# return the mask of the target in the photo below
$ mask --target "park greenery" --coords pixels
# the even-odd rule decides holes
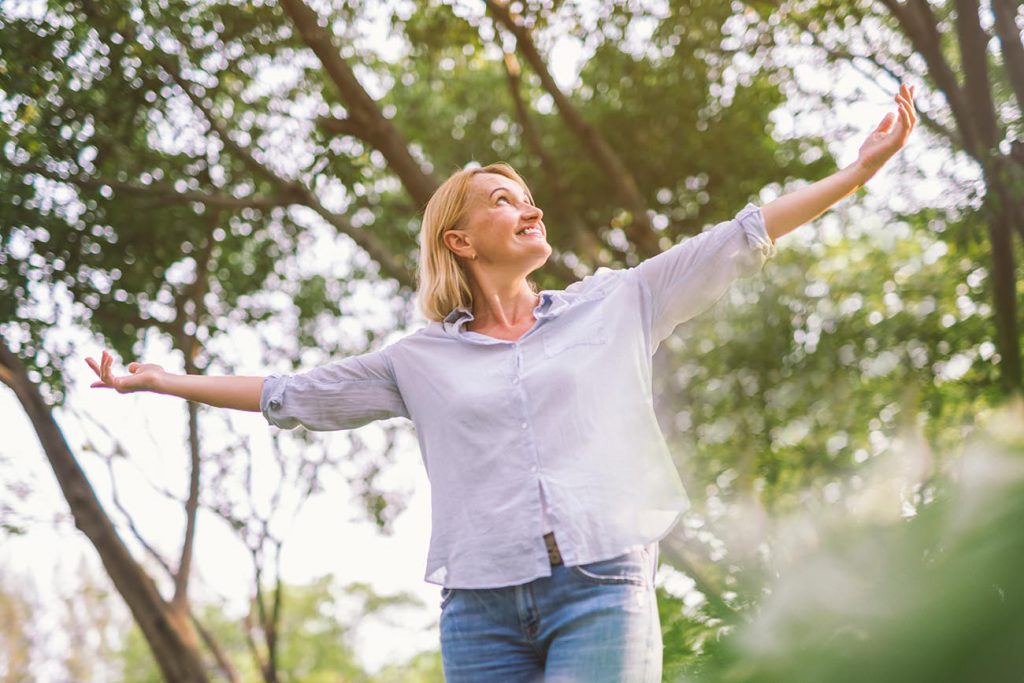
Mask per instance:
[[[303,431],[273,434],[271,454],[260,460],[222,412],[184,403],[179,410],[181,482],[159,493],[177,504],[182,539],[172,555],[116,491],[122,464],[136,457],[107,429],[97,441],[69,440],[61,423],[88,418],[88,407],[65,379],[84,356],[65,332],[79,329],[127,362],[161,339],[181,373],[236,372],[243,335],[265,371],[294,371],[380,347],[420,325],[413,302],[420,211],[441,179],[469,163],[510,162],[528,180],[548,226],[553,258],[533,276],[540,288],[561,288],[601,267],[629,267],[740,211],[840,168],[843,148],[875,127],[901,82],[916,83],[921,124],[911,145],[872,183],[822,218],[784,238],[760,276],[738,282],[715,308],[681,326],[656,355],[654,400],[693,506],[661,547],[663,564],[683,588],[659,587],[667,681],[998,680],[1019,666],[1020,611],[1021,433],[1021,269],[1024,227],[1024,8],[1012,0],[653,1],[245,2],[187,0],[11,1],[0,8],[0,377],[31,423],[77,527],[93,547],[104,574],[84,578],[58,628],[79,635],[61,666],[70,680],[175,681],[440,681],[436,651],[373,673],[362,670],[352,636],[362,619],[416,607],[415,599],[324,579],[309,585],[287,585],[279,573],[286,518],[323,491],[325,469],[344,469],[350,494],[385,535],[403,510],[403,495],[381,484],[412,424],[388,420],[331,439]],[[250,610],[241,618],[190,592],[196,534],[209,523],[229,526],[253,563]],[[0,681],[33,680],[32,630],[38,605],[0,570]],[[17,457],[0,449],[0,534],[30,534]],[[254,468],[269,472],[277,487],[261,499],[246,483]],[[99,467],[110,474],[102,492],[89,477]],[[973,452],[964,445],[982,433],[995,435]],[[359,606],[342,614],[333,609],[343,596]],[[110,611],[112,602],[126,606],[131,622]]]

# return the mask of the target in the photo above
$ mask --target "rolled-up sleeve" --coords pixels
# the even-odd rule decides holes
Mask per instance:
[[[752,276],[760,271],[767,260],[776,253],[775,243],[769,238],[760,208],[753,204],[748,204],[731,220],[722,222],[640,263],[629,270],[639,283],[649,306],[652,354],[677,326],[709,308],[722,296],[736,279]]]
[[[301,425],[310,430],[321,431],[350,429],[362,426],[374,420],[409,416],[385,351],[381,350],[347,358],[300,374],[273,374],[265,378],[260,400],[261,411],[270,424],[287,429]]]

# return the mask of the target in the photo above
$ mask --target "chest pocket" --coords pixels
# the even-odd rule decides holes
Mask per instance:
[[[581,302],[547,324],[543,330],[543,348],[547,357],[554,357],[573,349],[580,350],[584,347],[607,344],[609,332],[606,325],[605,316],[600,300]]]

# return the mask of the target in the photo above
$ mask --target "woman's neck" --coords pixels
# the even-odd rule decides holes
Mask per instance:
[[[518,289],[501,292],[496,288],[484,288],[474,287],[474,294],[472,311],[474,319],[470,329],[477,330],[481,329],[512,330],[534,322],[533,311],[540,299],[523,280]]]

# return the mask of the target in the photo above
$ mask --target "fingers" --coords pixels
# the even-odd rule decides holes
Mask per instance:
[[[905,100],[900,102],[900,120],[902,124],[904,134],[909,134],[916,122],[916,118],[912,112],[912,105],[907,101]]]
[[[90,388],[116,388],[116,381],[111,372],[113,358],[106,350],[102,350],[101,356],[99,364],[96,360],[90,358],[86,358],[86,362],[93,371],[99,376],[100,380],[90,385]]]
[[[892,126],[896,115],[889,111],[883,118],[877,127],[875,132],[882,134],[888,133]]]
[[[861,147],[858,160],[867,168],[876,170],[905,145],[909,135],[917,121],[913,103],[914,88],[905,84],[900,84],[899,91],[894,97],[898,111],[886,113],[876,128]]]
[[[104,380],[99,367],[93,359],[86,359],[92,370],[101,378],[100,381],[95,382],[90,385],[90,388],[114,388]]]
[[[895,116],[891,114],[887,115],[887,119],[892,116],[896,125],[880,131],[887,134],[892,133],[894,142],[899,146],[903,146],[909,133],[918,122],[918,118],[913,109],[913,88],[902,82],[895,97],[897,109]]]
[[[901,121],[908,132],[917,124],[917,117],[913,102],[914,87],[906,84],[901,84],[895,99],[899,107],[899,115]]]
[[[107,384],[113,386],[113,377],[111,371],[113,360],[112,356],[104,350],[101,359],[101,379]]]
[[[904,131],[909,131],[911,126],[910,122],[909,113],[905,101],[899,100],[899,121]]]
[[[95,360],[91,358],[86,358],[86,362],[89,366],[96,374],[102,381],[103,377],[103,369],[101,365]],[[91,386],[104,385],[105,383],[101,381]],[[102,361],[102,355],[101,357],[101,363]]]
[[[897,96],[901,96],[907,99],[908,101],[912,99],[913,95],[913,87],[908,85],[904,83],[900,85],[900,87]]]
[[[908,96],[900,95],[896,95],[896,101],[899,105],[901,109],[905,109],[909,115],[913,111],[913,106],[911,101]]]
[[[87,357],[85,360],[88,366],[99,376],[100,374],[100,369],[95,360],[91,358]],[[90,385],[91,388],[95,388],[104,386],[102,382],[96,382]]]

